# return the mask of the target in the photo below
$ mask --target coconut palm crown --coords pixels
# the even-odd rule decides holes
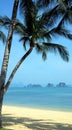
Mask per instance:
[[[66,10],[61,7],[61,2],[59,5],[59,0],[57,4],[57,0],[51,0],[49,1],[45,0],[39,1],[41,0],[20,0],[20,10],[21,16],[22,16],[24,21],[23,23],[19,20],[17,18],[15,28],[15,33],[18,33],[20,36],[20,40],[18,40],[23,42],[24,49],[25,48],[26,50],[26,45],[28,44],[33,48],[35,47],[37,52],[41,53],[44,60],[46,60],[47,56],[47,52],[51,51],[55,52],[59,52],[59,53],[63,60],[68,61],[69,59],[69,54],[66,48],[63,46],[59,44],[53,43],[51,42],[53,38],[53,37],[60,36],[58,35],[63,36],[71,40],[72,40],[72,35],[68,29],[64,26],[65,24],[64,25],[66,17],[66,16],[69,12],[68,11],[66,15]],[[4,26],[5,24],[8,28],[11,22],[9,18],[7,17],[2,17],[1,19],[3,20]],[[68,22],[69,20],[71,23],[71,19],[68,18]],[[41,6],[42,3],[44,3],[44,7],[43,5]],[[46,7],[45,5],[46,3]]]
[[[45,60],[47,56],[47,52],[52,51],[56,52],[58,51],[61,57],[66,61],[68,61],[69,57],[69,55],[65,47],[61,45],[57,44],[51,43],[52,38],[58,35],[60,35],[70,39],[71,41],[72,37],[72,33],[71,35],[70,33],[65,27],[63,21],[64,23],[64,16],[62,16],[62,12],[66,13],[66,10],[62,8],[60,8],[61,5],[55,2],[57,1],[53,0],[50,0],[47,4],[47,6],[43,8],[43,5],[41,10],[41,7],[39,10],[38,2],[39,4],[39,0],[21,0],[20,3],[20,10],[22,17],[23,15],[24,20],[24,24],[23,25],[20,21],[19,24],[19,25],[17,29],[17,32],[19,32],[21,36],[20,41],[23,41],[23,44],[26,49],[26,44],[29,43],[31,47],[32,46],[35,47],[37,51],[42,53],[42,56],[44,60]],[[59,16],[60,18],[58,21]],[[69,21],[71,21],[70,19]]]

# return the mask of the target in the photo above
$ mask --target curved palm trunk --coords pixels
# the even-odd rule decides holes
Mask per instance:
[[[13,31],[15,27],[15,21],[16,19],[18,6],[19,0],[15,0],[14,3],[12,17],[12,21],[11,19],[12,22],[10,26],[9,33],[8,31],[8,36],[6,44],[4,56],[3,61],[1,72],[1,78],[0,89],[3,85],[4,86],[7,72],[8,65],[10,53],[12,40],[13,35]]]
[[[12,18],[11,22],[12,22],[10,26],[9,33],[8,31],[8,36],[6,44],[4,56],[3,61],[1,72],[0,79],[0,129],[2,126],[2,118],[1,114],[2,106],[3,98],[4,92],[3,94],[5,82],[7,73],[9,59],[11,47],[12,39],[13,35],[13,31],[15,27],[15,21],[17,14],[19,0],[14,0],[14,4],[12,14]]]
[[[25,59],[27,58],[32,51],[33,49],[33,47],[30,47],[30,48],[23,57],[22,57],[13,70],[9,78],[7,83],[6,84],[4,90],[4,94],[6,92],[14,76],[16,72]]]

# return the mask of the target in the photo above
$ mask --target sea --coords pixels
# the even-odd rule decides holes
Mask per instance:
[[[66,87],[49,87],[33,88],[17,87],[10,87],[4,97],[4,101],[3,104],[6,105],[16,106],[23,107],[28,107],[35,108],[46,109],[55,110],[68,111],[72,111],[72,86],[68,87],[70,86]]]

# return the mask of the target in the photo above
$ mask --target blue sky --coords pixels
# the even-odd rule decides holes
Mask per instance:
[[[58,84],[60,82],[66,82],[68,84],[72,84],[72,41],[69,40],[61,37],[53,39],[53,42],[62,44],[63,45],[67,47],[70,55],[70,59],[68,63],[62,60],[60,56],[53,53],[48,53],[48,57],[46,61],[44,62],[41,57],[41,55],[36,53],[35,50],[32,53],[24,62],[19,69],[15,75],[14,79],[13,79],[12,83],[23,83],[25,85],[29,84],[29,83],[45,85],[49,83],[49,82],[51,83]],[[18,38],[18,36],[14,36],[13,39],[11,52],[9,66],[7,77],[7,79],[9,75],[15,65],[18,61],[23,55],[25,52],[23,48],[22,43],[19,43]],[[11,17],[11,13],[12,9],[13,0],[1,0],[0,9],[0,15],[4,16],[5,15]],[[4,45],[3,45],[0,40],[0,66],[1,68],[2,59],[4,51]]]

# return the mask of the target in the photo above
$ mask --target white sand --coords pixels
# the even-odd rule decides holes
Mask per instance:
[[[72,128],[72,112],[57,111],[53,110],[46,110],[31,108],[20,107],[8,106],[3,106],[3,112],[2,110],[3,116],[3,126],[6,128],[10,128],[14,130],[71,130]]]

